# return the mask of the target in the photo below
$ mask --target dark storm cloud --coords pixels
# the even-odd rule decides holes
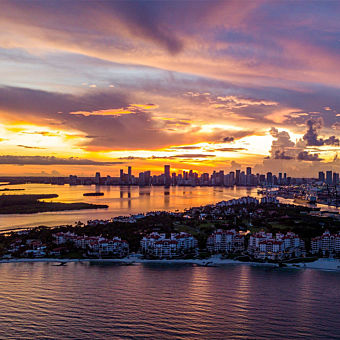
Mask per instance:
[[[79,95],[75,95],[44,91],[25,88],[11,87],[0,87],[0,111],[6,112],[7,111],[18,114],[22,118],[26,115],[31,115],[43,118],[47,118],[59,120],[62,113],[67,113],[75,111],[91,111],[111,109],[124,107],[128,105],[128,101],[127,96],[120,92],[116,91],[97,91]]]
[[[307,161],[322,161],[322,160],[319,156],[319,154],[311,154],[307,152],[309,151],[303,151],[299,153],[297,158],[298,160]]]
[[[85,47],[95,47],[108,50],[114,46],[123,49],[129,46],[128,41],[124,42],[123,36],[148,41],[160,46],[172,54],[177,54],[183,49],[183,41],[177,36],[172,22],[168,20],[166,11],[164,11],[165,3],[138,1],[99,1],[95,3],[88,1],[79,4],[64,0],[36,1],[28,6],[23,1],[13,1],[4,2],[3,7],[9,17],[27,25],[35,25],[45,30],[47,37],[55,37],[57,41],[70,43],[74,42]],[[86,37],[87,41],[80,39],[77,42],[76,38]]]
[[[308,119],[306,123],[307,127],[307,131],[303,137],[303,141],[304,139],[307,143],[307,146],[316,146],[331,145],[335,145],[339,146],[339,138],[335,137],[336,136],[331,136],[325,139],[320,138],[318,137],[319,131],[322,127],[323,126],[323,122],[322,118],[318,118],[314,119]]]
[[[159,3],[142,1],[116,1],[109,4],[113,11],[117,13],[120,18],[122,18],[125,24],[131,32],[137,36],[147,38],[164,47],[172,54],[177,54],[182,50],[183,46],[182,42],[162,19],[162,11],[163,3]]]
[[[293,157],[286,155],[284,151],[276,150],[275,152],[274,159],[284,159],[288,160],[293,159]]]

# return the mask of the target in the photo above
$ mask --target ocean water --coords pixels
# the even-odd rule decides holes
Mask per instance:
[[[197,267],[189,265],[140,265],[127,266],[81,263],[70,263],[63,268],[49,263],[2,263],[0,267],[0,339],[219,339],[340,339],[340,273],[313,270],[277,269],[244,265],[231,265],[220,267]]]
[[[54,212],[50,212],[34,214],[15,215],[0,215],[0,231],[15,228],[36,226],[40,225],[53,226],[65,224],[73,224],[77,221],[86,222],[91,219],[108,219],[115,216],[132,214],[158,210],[174,211],[177,209],[181,211],[187,208],[209,204],[244,196],[257,196],[257,188],[237,188],[209,187],[174,187],[166,188],[162,187],[114,186],[71,186],[67,185],[61,186],[56,185],[34,184],[19,185],[11,186],[9,188],[24,188],[24,191],[18,191],[6,192],[6,194],[57,194],[60,196],[48,201],[52,201],[69,203],[76,202],[84,202],[98,204],[105,204],[110,207],[106,209]],[[104,196],[90,196],[84,197],[83,193],[96,191],[104,192]]]
[[[41,225],[50,226],[54,226],[66,224],[73,224],[78,221],[85,223],[91,219],[107,219],[121,215],[126,215],[158,210],[173,211],[177,210],[182,211],[187,208],[216,203],[223,200],[228,200],[245,196],[261,197],[257,192],[257,188],[233,187],[234,188],[218,187],[174,187],[166,188],[162,187],[114,186],[74,186],[64,185],[64,186],[40,184],[11,185],[10,188],[24,188],[24,191],[18,191],[6,192],[6,194],[57,194],[60,196],[48,201],[52,201],[69,203],[76,202],[84,202],[98,204],[105,204],[109,206],[107,209],[97,209],[72,211],[50,212],[31,214],[20,214],[0,215],[0,231],[11,229],[32,227]],[[104,192],[104,196],[88,196],[84,197],[83,193],[96,191]],[[340,208],[329,207],[322,205],[318,205],[321,209],[336,211],[340,212]],[[284,203],[293,203],[293,199],[279,199]]]

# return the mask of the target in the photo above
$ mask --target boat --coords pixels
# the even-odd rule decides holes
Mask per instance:
[[[296,203],[305,204],[315,204],[317,203],[316,196],[306,195],[302,196],[297,196],[294,198],[294,202]]]
[[[105,194],[101,192],[95,192],[93,193],[84,193],[83,196],[102,196]]]

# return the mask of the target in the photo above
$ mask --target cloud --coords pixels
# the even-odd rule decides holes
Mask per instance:
[[[183,150],[190,150],[199,149],[202,147],[196,146],[173,146],[175,147],[171,147],[170,149]]]
[[[52,128],[59,137],[58,131],[69,131],[83,137],[74,145],[89,151],[116,150],[154,150],[183,144],[183,150],[190,150],[189,145],[202,142],[238,144],[237,139],[265,132],[275,123],[278,129],[270,153],[272,159],[296,158],[301,151],[310,151],[309,146],[339,145],[337,114],[340,110],[339,84],[340,66],[338,36],[340,31],[339,6],[333,2],[323,2],[315,6],[307,6],[305,0],[295,5],[293,11],[290,3],[261,1],[251,2],[229,1],[163,2],[133,1],[100,2],[95,7],[89,2],[79,4],[68,1],[35,1],[33,6],[24,1],[3,0],[0,16],[0,64],[1,82],[12,87],[0,88],[0,121],[20,121]],[[320,135],[319,129],[307,133],[306,139],[296,142],[290,138],[301,133],[306,119],[313,119],[318,111],[323,118],[326,135]],[[144,107],[133,107],[133,103],[145,104],[151,102],[159,106],[151,112]],[[260,152],[267,153],[269,145],[259,147]],[[13,144],[31,144],[28,138]],[[222,128],[206,129],[210,125]],[[242,156],[242,162],[252,162]]]
[[[87,139],[79,146],[87,150],[94,151],[132,149],[157,149],[176,145],[205,142],[216,142],[222,140],[226,134],[234,136],[228,138],[241,138],[253,133],[248,130],[231,131],[220,128],[215,128],[209,131],[204,131],[201,127],[187,121],[182,129],[169,129],[168,120],[160,119],[150,109],[156,108],[156,104],[129,104],[129,96],[120,92],[114,93],[105,91],[89,92],[77,95],[73,95],[20,88],[6,87],[0,87],[0,108],[1,116],[13,120],[19,111],[23,120],[36,124],[48,126],[54,129],[59,128],[63,130],[79,131]],[[54,132],[31,132],[49,136],[58,134]],[[115,112],[127,110],[122,114],[106,114],[110,112]],[[178,124],[176,118],[173,123]],[[131,103],[136,103],[132,98]]]
[[[154,5],[143,2],[134,1],[132,2],[113,2],[111,5],[117,13],[119,18],[123,21],[132,35],[148,39],[167,49],[172,55],[179,53],[183,47],[183,43],[175,34],[156,13],[154,13],[155,9]]]
[[[340,122],[337,122],[333,124],[332,127],[334,130],[340,130]]]
[[[40,147],[32,146],[20,145],[16,145],[19,147],[29,149],[46,149],[48,148]]]
[[[230,166],[231,170],[240,169],[242,165],[239,163],[235,161],[231,161],[231,162]]]
[[[198,154],[182,154],[167,156],[153,156],[150,158],[148,159],[191,159],[202,158],[206,158],[215,157],[215,155],[211,154],[212,155],[206,154],[202,154],[196,153]]]
[[[235,148],[229,147],[231,148],[223,148],[208,150],[211,151],[215,151],[230,152],[235,152],[244,150],[248,150],[246,148],[238,147],[233,147]]]
[[[278,159],[289,159],[294,158],[296,154],[295,144],[290,138],[290,134],[286,131],[279,131],[276,127],[272,127],[269,132],[274,138],[271,148],[270,152],[271,158]]]
[[[319,156],[319,154],[311,154],[306,151],[303,151],[299,153],[297,158],[298,160],[307,161],[322,161],[322,160]]]
[[[284,151],[281,152],[280,150],[276,150],[275,152],[274,159],[284,159],[288,160],[293,159],[293,157],[286,155]]]
[[[310,154],[311,146],[318,147],[328,145],[339,146],[339,140],[336,136],[331,136],[325,139],[319,138],[318,134],[323,125],[323,122],[321,118],[315,118],[306,120],[307,130],[303,137],[295,143],[290,138],[288,131],[280,131],[276,128],[271,128],[270,133],[274,138],[270,152],[270,158],[277,159],[289,160],[293,159],[309,161],[319,161],[323,160],[318,153]],[[320,151],[317,147],[315,151]]]
[[[147,158],[143,157],[139,157],[131,156],[127,156],[125,157],[120,157],[117,159],[124,160],[143,160]]]
[[[303,141],[304,139],[307,143],[307,146],[316,146],[331,145],[335,145],[339,146],[339,138],[335,137],[336,136],[331,136],[325,139],[319,138],[318,137],[318,133],[320,129],[321,129],[323,125],[323,121],[322,118],[314,118],[316,119],[311,119],[307,120],[306,124],[307,126],[307,131],[303,137]]]
[[[202,158],[215,157],[215,155],[201,154],[177,154],[179,155],[169,156],[172,158]]]
[[[94,111],[112,109],[118,109],[129,105],[128,99],[126,95],[118,91],[114,93],[110,91],[104,91],[88,92],[84,94],[69,94],[36,90],[25,88],[2,86],[0,89],[0,110],[4,114],[8,111],[10,119],[14,117],[11,114],[20,112],[21,118],[26,117],[36,118],[36,120],[43,119],[46,121],[51,120],[58,122],[62,121],[64,114],[77,111]]]
[[[96,165],[96,166],[100,165],[105,166],[119,164],[124,164],[124,162],[119,162],[95,161],[86,159],[74,158],[73,157],[69,158],[60,158],[52,156],[20,156],[8,155],[0,156],[0,164],[28,165]]]

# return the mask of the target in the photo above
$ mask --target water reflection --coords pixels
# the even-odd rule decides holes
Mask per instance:
[[[164,195],[164,209],[167,210],[168,210],[168,209],[170,205],[170,190],[168,188],[164,188],[163,197]]]
[[[97,204],[105,204],[110,207],[106,209],[74,211],[42,213],[30,215],[1,215],[0,222],[0,229],[6,229],[14,227],[21,227],[41,225],[45,225],[50,226],[64,224],[72,224],[76,221],[86,222],[87,220],[96,218],[103,219],[110,218],[115,216],[146,212],[152,210],[183,210],[195,206],[199,206],[248,195],[257,196],[257,191],[255,187],[248,190],[241,188],[234,189],[230,188],[196,187],[172,187],[168,188],[160,187],[112,186],[113,187],[103,186],[98,187],[82,186],[62,186],[38,184],[27,184],[14,187],[18,187],[25,188],[25,194],[37,194],[42,193],[51,194],[55,193],[60,196],[50,201],[70,203],[77,202],[85,202]],[[83,193],[99,190],[103,192],[105,196],[90,196],[84,197]]]
[[[69,338],[90,339],[99,338],[206,339],[247,339],[251,338],[262,339],[340,339],[340,328],[337,316],[340,307],[339,278],[338,273],[322,272],[311,270],[269,270],[242,265],[213,268],[202,267],[155,265],[115,266],[92,265],[72,262],[65,267],[60,267],[45,263],[0,264],[0,284],[2,288],[0,299],[0,338],[49,338],[52,333],[54,338]]]
[[[249,195],[250,196],[258,197],[257,188],[246,188],[240,187],[236,188],[212,187],[172,187],[168,188],[160,187],[114,186],[101,186],[96,188],[88,186],[62,186],[38,184],[12,185],[12,188],[25,188],[24,194],[57,194],[60,196],[49,201],[66,202],[64,203],[84,202],[109,205],[108,209],[55,212],[43,213],[28,215],[0,215],[0,230],[8,229],[14,227],[21,227],[41,225],[45,225],[50,226],[64,224],[72,224],[76,221],[80,221],[85,222],[90,219],[107,219],[115,216],[146,212],[152,210],[169,210],[173,211],[178,210],[182,211],[187,208],[209,204]],[[104,196],[90,196],[84,197],[82,193],[89,192],[99,190],[104,193]]]

